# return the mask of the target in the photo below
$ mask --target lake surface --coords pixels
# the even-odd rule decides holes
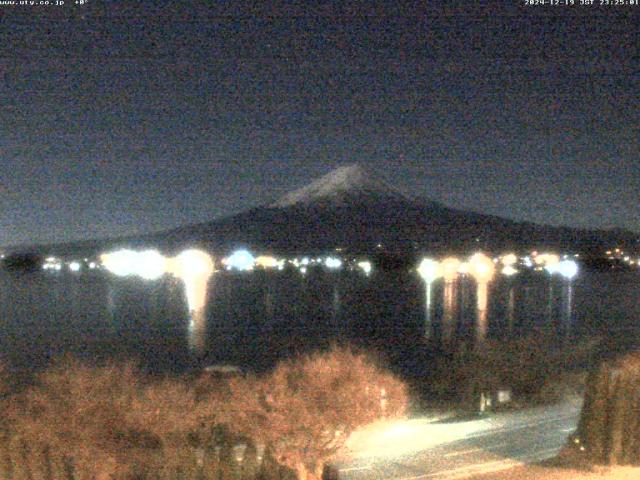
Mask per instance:
[[[85,359],[134,358],[153,371],[179,371],[215,363],[232,363],[255,369],[269,368],[278,358],[343,339],[382,350],[399,359],[420,342],[443,347],[464,343],[474,345],[486,338],[499,339],[526,335],[541,327],[557,333],[558,338],[595,335],[636,337],[640,330],[640,272],[581,272],[572,283],[570,316],[567,301],[567,282],[539,271],[496,279],[489,287],[485,325],[479,325],[475,281],[466,278],[447,288],[442,281],[433,283],[430,325],[426,325],[425,286],[415,273],[374,271],[368,278],[361,272],[317,270],[310,270],[304,277],[298,271],[269,272],[217,273],[211,281],[204,324],[193,324],[184,300],[184,289],[178,281],[168,278],[155,281],[116,277],[103,271],[19,274],[0,273],[0,346],[2,358],[18,369],[33,370],[47,365],[52,358],[68,352]]]

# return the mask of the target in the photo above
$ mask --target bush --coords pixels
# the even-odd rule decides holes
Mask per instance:
[[[341,448],[350,434],[359,427],[378,419],[403,416],[407,406],[407,395],[405,385],[388,372],[382,369],[368,356],[348,349],[333,346],[328,352],[319,352],[296,359],[282,362],[269,374],[261,378],[231,379],[224,398],[216,398],[215,403],[221,406],[220,418],[236,429],[271,447],[277,461],[295,470],[302,480],[308,477],[319,477],[324,463]]]
[[[197,408],[194,391],[178,380],[165,380],[154,383],[145,382],[143,375],[131,364],[90,367],[71,359],[66,359],[38,376],[36,384],[14,399],[9,410],[9,419],[14,432],[14,443],[30,455],[49,450],[61,456],[66,464],[72,466],[75,478],[128,478],[138,472],[157,467],[155,460],[162,457],[163,461],[184,458],[182,450],[189,446],[188,437],[204,422],[212,420],[202,417],[209,411]]]
[[[37,376],[34,385],[12,395],[7,403],[0,438],[0,478],[38,478],[74,480],[110,479],[238,478],[238,466],[233,458],[233,448],[239,441],[247,445],[243,470],[245,478],[261,477],[281,480],[297,473],[303,480],[307,475],[319,476],[323,463],[340,448],[350,433],[360,426],[380,418],[403,415],[406,407],[405,386],[392,375],[382,370],[367,356],[341,347],[283,362],[267,375],[220,379],[204,374],[191,383],[184,378],[151,379],[131,364],[92,367],[67,357]]]
[[[636,351],[614,359],[606,360],[589,372],[583,408],[582,409],[574,446],[580,445],[591,462],[598,464],[640,465],[640,413],[638,409],[640,402],[640,352]]]
[[[593,354],[598,342],[591,340],[577,343],[571,346],[559,345],[555,338],[540,334],[506,341],[487,341],[484,349],[458,352],[450,359],[442,363],[436,374],[431,379],[431,391],[443,397],[474,405],[481,391],[491,391],[503,387],[511,388],[515,397],[530,403],[551,403],[579,393],[584,378],[577,373],[584,369],[585,363]]]

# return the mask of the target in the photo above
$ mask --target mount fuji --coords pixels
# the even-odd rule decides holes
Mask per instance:
[[[369,200],[379,200],[384,198],[400,201],[409,199],[383,180],[372,175],[357,163],[335,169],[312,183],[297,190],[288,193],[268,207],[273,208],[284,208],[305,205],[311,205],[316,202],[344,204],[354,200],[364,201]]]
[[[357,163],[338,168],[307,185],[288,193],[271,203],[225,218],[206,223],[178,228],[162,235],[162,239],[172,245],[187,242],[205,243],[216,249],[233,248],[240,245],[277,252],[319,252],[341,247],[346,251],[362,253],[379,252],[381,248],[386,252],[405,253],[415,250],[447,251],[496,250],[549,247],[569,249],[586,252],[599,250],[614,243],[628,245],[637,241],[637,236],[631,232],[608,230],[591,231],[562,227],[554,227],[510,220],[496,216],[455,209],[429,199],[409,196]]]
[[[290,192],[273,202],[227,217],[142,236],[79,242],[31,249],[50,253],[81,252],[88,254],[106,248],[152,246],[172,251],[188,245],[200,246],[222,254],[240,246],[276,253],[322,253],[340,247],[347,253],[386,253],[405,255],[421,252],[468,252],[480,249],[491,251],[520,250],[545,247],[570,250],[599,255],[609,246],[637,247],[639,241],[637,233],[621,230],[586,230],[563,227],[554,227],[510,220],[500,217],[451,208],[429,199],[406,195],[361,165],[353,164],[338,168],[307,185]]]

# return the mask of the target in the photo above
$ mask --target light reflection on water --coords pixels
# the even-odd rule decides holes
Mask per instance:
[[[180,282],[167,278],[155,281],[113,277],[102,272],[90,272],[82,275],[38,273],[27,275],[0,274],[0,337],[2,355],[11,362],[31,369],[44,365],[53,357],[67,351],[88,358],[135,358],[156,370],[179,370],[200,363],[227,362],[253,366],[266,365],[280,356],[295,350],[346,337],[358,343],[401,349],[410,344],[425,341],[425,284],[413,274],[378,272],[368,278],[357,272],[310,272],[303,278],[294,272],[218,273],[210,289],[206,312],[190,317]],[[571,292],[565,280],[545,275],[499,277],[488,286],[485,316],[478,315],[476,283],[469,278],[455,282],[434,282],[431,289],[431,323],[429,340],[447,347],[464,342],[476,344],[486,338],[506,338],[525,335],[535,328],[543,327],[561,336],[640,332],[640,275],[636,273],[583,273],[573,281]]]

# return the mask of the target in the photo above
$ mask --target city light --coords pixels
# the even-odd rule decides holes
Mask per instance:
[[[576,262],[572,260],[564,260],[558,264],[556,271],[566,280],[564,284],[563,293],[563,300],[564,308],[562,309],[564,332],[565,340],[568,340],[572,328],[571,324],[572,310],[572,281],[578,272],[578,266]]]
[[[158,279],[164,275],[166,270],[166,261],[165,257],[155,250],[148,250],[139,252],[137,268],[138,269],[137,274],[147,280],[154,280]]]
[[[371,262],[367,261],[361,261],[357,263],[357,265],[367,276],[371,273],[372,269],[372,265]]]
[[[263,256],[258,256],[255,260],[255,264],[260,267],[265,268],[275,268],[279,266],[281,262],[277,259],[272,256],[261,255]]]
[[[50,256],[46,257],[42,267],[43,270],[47,270],[60,271],[62,268],[62,261],[56,257]]]
[[[561,274],[564,277],[569,280],[573,279],[577,275],[578,271],[578,266],[576,262],[571,260],[566,260],[561,262],[557,265],[556,272]]]
[[[109,253],[102,254],[100,258],[103,265],[110,272],[118,276],[126,276],[135,275],[147,280],[156,280],[168,272],[184,282],[188,306],[190,311],[197,311],[205,307],[206,299],[207,281],[214,271],[213,259],[205,252],[193,249],[184,251],[173,258],[166,258],[156,250],[134,251],[125,249]]]
[[[248,271],[253,270],[255,261],[254,257],[248,250],[242,249],[234,252],[222,262],[230,269],[235,269],[241,271]]]
[[[325,260],[325,266],[330,269],[338,269],[342,267],[342,262],[339,258],[333,257],[327,257]]]
[[[429,284],[436,280],[438,278],[442,276],[442,272],[440,263],[434,260],[428,258],[424,258],[421,262],[417,270],[418,273],[425,282]]]
[[[513,253],[509,253],[501,257],[501,261],[502,263],[505,267],[510,266],[516,264],[518,260],[517,256]]]
[[[502,274],[508,276],[512,276],[518,273],[518,270],[516,269],[511,265],[505,265],[501,271]]]
[[[457,278],[459,271],[461,263],[459,259],[454,257],[449,257],[442,260],[440,269],[445,282],[451,282]]]
[[[425,282],[425,328],[424,332],[425,338],[430,338],[431,334],[431,283],[442,275],[441,266],[437,261],[428,258],[424,258],[417,269],[418,273]]]
[[[72,261],[69,265],[69,270],[73,272],[79,272],[81,268],[81,267],[80,263],[76,261]]]
[[[136,254],[132,251],[127,249],[103,254],[100,256],[100,260],[105,269],[118,276],[127,276],[135,274],[133,266],[135,262],[134,258]]]
[[[148,280],[154,280],[160,278],[166,272],[166,259],[158,252],[154,250],[138,251],[125,249],[117,251],[103,254],[100,257],[102,265],[108,270],[118,276],[125,276],[136,275]]]
[[[489,282],[493,279],[495,272],[494,262],[484,254],[480,252],[473,255],[469,260],[469,272],[479,284],[485,284]]]

